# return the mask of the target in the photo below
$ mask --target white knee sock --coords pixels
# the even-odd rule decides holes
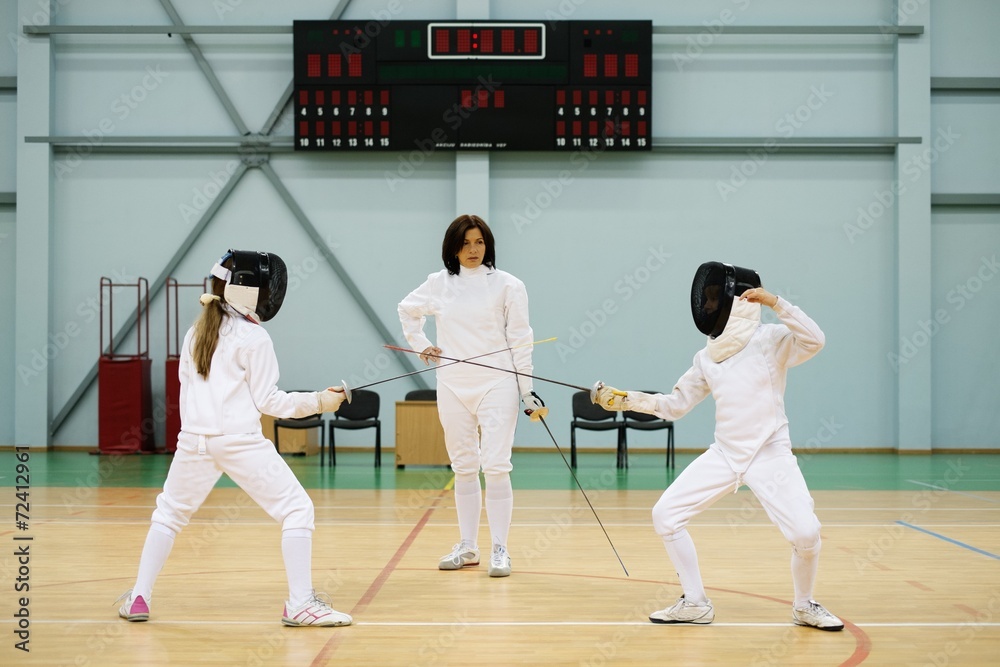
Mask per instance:
[[[480,519],[482,508],[482,492],[478,474],[474,475],[456,475],[455,490],[454,490],[461,540],[477,546]]]
[[[506,547],[512,518],[513,500],[512,486],[509,473],[486,475],[486,504],[487,516],[493,544]]]
[[[822,544],[818,541],[814,547],[807,549],[792,548],[791,566],[794,592],[794,607],[799,608],[805,607],[812,598],[818,570],[819,552]]]
[[[669,536],[662,537],[669,557],[678,575],[685,598],[688,602],[696,604],[703,604],[707,601],[707,597],[702,580],[698,563],[696,549],[693,541],[686,529]]]
[[[141,595],[148,602],[151,597],[154,584],[172,549],[176,533],[170,528],[158,523],[152,523],[148,532],[141,557],[136,581],[133,587],[133,597]]]
[[[283,531],[281,543],[283,557],[289,588],[289,606],[293,608],[302,604],[311,598],[314,592],[312,582],[311,563],[312,531],[304,528],[296,528]]]

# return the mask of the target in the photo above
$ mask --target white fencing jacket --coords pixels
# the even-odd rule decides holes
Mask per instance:
[[[506,272],[482,265],[474,269],[460,268],[459,274],[451,276],[446,269],[429,275],[426,281],[404,298],[397,307],[405,338],[414,351],[422,351],[433,345],[422,330],[428,315],[435,318],[437,344],[443,355],[457,359],[465,359],[533,342],[533,333],[528,320],[528,299],[523,282]],[[471,365],[442,360],[436,373],[439,381],[461,397],[483,394],[511,374]],[[533,372],[531,345],[478,358],[475,362],[528,374]],[[518,375],[517,379],[521,396],[531,392],[533,385],[531,378]]]
[[[199,375],[193,361],[194,326],[186,332],[179,363],[181,429],[185,432],[200,435],[223,435],[261,432],[260,415],[264,413],[280,418],[301,417],[322,412],[318,395],[313,392],[285,392],[278,389],[279,370],[271,339],[264,328],[229,308],[230,317],[224,318],[208,378]]]
[[[670,421],[678,420],[711,393],[716,403],[716,419],[715,440],[736,473],[744,473],[757,451],[765,444],[778,439],[788,440],[784,397],[787,369],[802,363],[817,354],[824,345],[825,336],[816,323],[795,306],[780,297],[774,309],[782,324],[760,324],[743,348],[721,362],[712,361],[707,346],[695,354],[692,366],[678,381],[671,394],[646,394],[639,392],[628,392],[628,409],[651,414]]]

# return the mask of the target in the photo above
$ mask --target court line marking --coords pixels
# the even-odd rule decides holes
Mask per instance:
[[[147,510],[151,513],[156,504],[152,503],[139,505],[58,503],[54,504],[32,503],[33,507],[48,508],[60,508],[77,510],[91,508],[110,509],[132,509]],[[326,505],[313,502],[315,509],[342,510],[353,511],[361,509],[384,510],[411,510],[415,512],[428,509],[428,505],[413,506],[409,505]],[[914,508],[908,506],[880,507],[824,507],[816,507],[816,512],[847,511],[866,512],[910,510]],[[948,511],[975,512],[998,512],[1000,508],[990,507],[930,507],[919,509],[923,512],[944,512]],[[515,510],[552,511],[580,511],[587,509],[586,505],[572,506],[541,506],[517,505]],[[595,505],[595,508],[605,512],[626,511],[651,512],[652,502],[649,506],[635,507],[623,507]],[[724,512],[745,509],[742,507],[711,507],[702,512]],[[231,509],[232,503],[224,505],[204,504],[198,509]],[[1000,503],[1000,500],[995,501],[970,494],[961,494],[993,503]],[[0,502],[0,507],[14,507],[14,503]],[[438,507],[454,507],[452,504]],[[256,506],[247,506],[254,510]]]
[[[981,554],[993,559],[1000,560],[1000,555],[995,554],[978,548],[965,543],[915,525],[902,521],[897,521],[896,523],[924,533],[974,552]]]
[[[995,503],[999,501],[979,496],[974,494],[956,490],[910,479],[906,480],[906,481],[913,484],[927,487],[933,489],[974,498],[988,502]]]
[[[393,627],[449,627],[460,626],[493,627],[549,626],[586,627],[642,626],[659,629],[664,624],[655,624],[646,620],[628,621],[539,621],[487,621],[473,622],[463,621],[441,622],[428,621],[422,622],[392,621],[355,621],[352,626]],[[971,626],[989,628],[1000,628],[1000,622],[980,622],[971,620],[962,622],[915,622],[893,623],[854,623],[858,628],[961,628]],[[255,625],[278,626],[280,622],[271,620],[265,621],[246,621],[209,619],[199,620],[157,620],[148,623],[152,625]],[[32,619],[32,624],[50,624],[54,625],[79,624],[99,624],[118,623],[120,619],[111,617],[104,619],[52,619],[48,620]],[[716,622],[709,624],[714,627],[799,627],[790,622]],[[13,625],[16,621],[12,619],[0,619],[0,625]]]

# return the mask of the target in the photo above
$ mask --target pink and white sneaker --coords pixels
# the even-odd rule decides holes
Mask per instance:
[[[311,598],[297,607],[292,608],[287,600],[284,606],[282,623],[289,626],[344,626],[349,625],[354,621],[350,615],[332,609],[328,596],[322,593],[318,594],[314,592]]]
[[[148,601],[141,595],[132,597],[132,589],[128,589],[117,601],[126,600],[119,609],[119,615],[128,621],[133,622],[143,622],[148,620],[150,611]]]

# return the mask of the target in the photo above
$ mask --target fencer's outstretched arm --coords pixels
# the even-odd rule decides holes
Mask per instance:
[[[591,393],[592,401],[609,411],[632,411],[651,414],[669,421],[678,420],[709,395],[710,391],[696,355],[694,365],[678,380],[671,394],[652,394],[636,391],[623,391],[607,386],[600,382],[596,383]]]

